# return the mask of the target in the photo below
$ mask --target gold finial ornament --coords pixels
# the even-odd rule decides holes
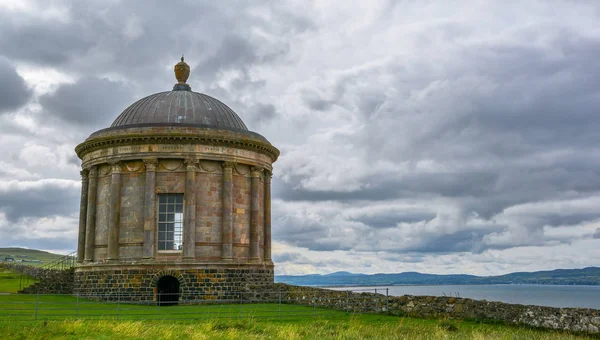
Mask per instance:
[[[189,76],[190,72],[190,68],[188,64],[184,62],[184,58],[182,54],[181,61],[174,66],[174,70],[176,78],[178,82],[178,84],[186,84],[186,82]]]

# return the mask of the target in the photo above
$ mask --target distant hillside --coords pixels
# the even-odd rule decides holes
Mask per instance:
[[[37,265],[43,265],[59,258],[63,257],[65,255],[56,254],[44,251],[32,249],[20,248],[0,248],[0,262],[2,262],[8,257],[12,258],[16,261],[23,261],[24,264]],[[39,259],[40,262],[31,262]]]
[[[297,276],[285,275],[279,275],[275,277],[275,281],[298,285],[323,286],[357,286],[380,285],[400,285],[404,284],[417,285],[443,285],[480,284],[552,284],[575,285],[600,285],[600,267],[589,267],[581,269],[560,269],[549,271],[527,272],[520,272],[497,276],[491,276],[485,277],[461,274],[453,275],[424,274],[416,272],[409,272],[390,274],[354,274],[346,272],[338,272],[324,275],[314,274]]]

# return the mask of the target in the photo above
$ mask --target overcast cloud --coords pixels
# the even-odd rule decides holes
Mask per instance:
[[[146,95],[170,89],[175,81],[171,70],[183,52],[192,69],[189,82],[193,90],[215,96],[235,110],[250,128],[266,137],[283,152],[274,169],[272,207],[274,256],[277,274],[327,273],[340,270],[369,273],[411,271],[489,275],[515,271],[600,266],[600,91],[600,5],[595,1],[476,1],[442,2],[381,0],[358,3],[331,1],[181,1],[174,4],[161,1],[0,1],[0,145],[0,246],[21,246],[65,252],[75,250],[80,188],[79,163],[72,149],[94,131],[108,126],[129,104]]]

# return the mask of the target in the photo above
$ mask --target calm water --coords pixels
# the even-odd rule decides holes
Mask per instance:
[[[600,309],[600,286],[566,285],[453,285],[401,286],[355,287],[331,288],[338,290],[349,290],[358,291],[366,289],[372,292],[376,289],[384,295],[387,287],[391,296],[414,295],[439,296],[456,296],[480,300],[497,301],[518,304],[560,307],[575,307]]]

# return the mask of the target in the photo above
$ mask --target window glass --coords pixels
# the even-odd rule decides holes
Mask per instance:
[[[182,250],[183,218],[183,194],[159,194],[158,211],[158,250]]]

